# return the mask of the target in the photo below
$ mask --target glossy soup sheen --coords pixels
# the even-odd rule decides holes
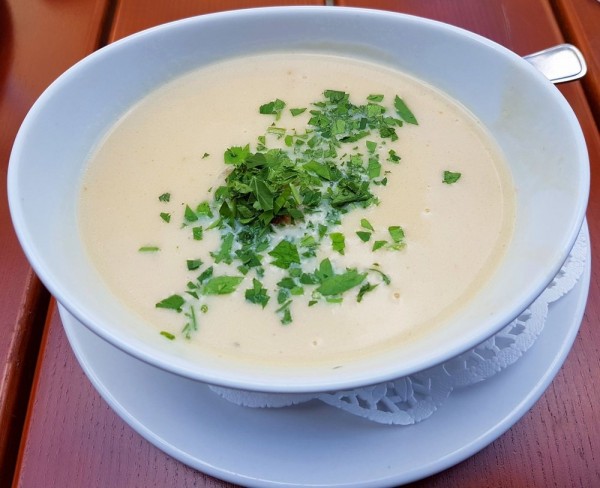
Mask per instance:
[[[343,361],[377,352],[423,333],[431,333],[470,299],[492,274],[510,241],[514,219],[514,190],[505,161],[483,127],[463,107],[435,89],[390,68],[361,60],[314,54],[288,53],[225,61],[188,74],[151,93],[121,118],[96,148],[83,179],[80,207],[80,227],[90,258],[115,296],[147,320],[148,326],[175,336],[164,339],[165,349],[182,340],[199,351],[277,365]],[[231,169],[223,160],[224,151],[231,146],[254,146],[269,125],[305,131],[311,103],[322,98],[325,89],[346,91],[354,104],[363,104],[369,94],[385,94],[382,104],[394,115],[393,100],[398,94],[417,117],[419,125],[405,124],[397,130],[399,139],[377,147],[388,184],[372,187],[381,204],[349,211],[335,230],[345,236],[344,256],[333,250],[329,239],[324,237],[316,257],[302,263],[312,270],[326,256],[336,268],[381,269],[390,279],[390,284],[381,283],[357,302],[357,289],[344,294],[342,304],[321,301],[309,307],[310,289],[294,299],[290,309],[294,321],[282,326],[276,298],[276,285],[286,274],[286,270],[267,264],[261,282],[272,296],[265,308],[245,300],[245,291],[252,286],[253,271],[249,272],[233,294],[203,297],[208,312],[197,311],[198,328],[188,340],[181,331],[186,319],[183,314],[154,306],[168,295],[185,293],[187,283],[214,261],[210,254],[220,249],[219,231],[205,231],[202,240],[195,240],[188,227],[182,227],[184,208],[209,199]],[[389,226],[402,226],[407,246],[400,250],[371,250],[375,239],[390,240]],[[259,113],[258,107],[277,98],[287,102],[280,119]],[[223,263],[213,265],[215,274],[239,275],[236,261],[230,266]],[[363,218],[375,228],[368,243],[358,238]],[[461,172],[461,178],[454,184],[443,183],[443,172]],[[190,272],[185,265],[188,259],[202,259],[202,268]],[[397,165],[386,160],[391,148],[402,158]],[[302,115],[291,116],[290,107],[309,107]],[[297,239],[293,225],[277,231]],[[139,252],[142,246],[159,246],[159,252]],[[171,214],[169,224],[159,217],[161,213]],[[157,197],[170,192],[168,203]],[[364,139],[349,146],[365,147]]]

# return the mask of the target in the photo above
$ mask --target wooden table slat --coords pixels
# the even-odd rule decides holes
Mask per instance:
[[[77,2],[29,2],[0,0],[0,163],[2,180],[6,181],[9,154],[17,131],[28,109],[46,86],[64,70],[96,47],[100,20],[107,0],[84,0]],[[1,231],[0,250],[0,340],[0,484],[11,471],[23,416],[23,402],[27,399],[32,366],[37,356],[37,347],[41,334],[41,328],[36,320],[37,316],[44,317],[49,297],[31,271],[14,234],[9,214],[5,184],[0,186],[0,227]]]
[[[567,40],[578,47],[582,51],[588,66],[588,74],[582,81],[588,96],[588,100],[595,118],[597,126],[600,127],[600,3],[596,0],[552,0],[552,3],[564,29]]]
[[[201,2],[194,0],[180,0],[176,2],[160,2],[155,4],[152,9],[148,9],[146,0],[123,0],[119,3],[116,13],[110,38],[113,41],[147,28],[188,17],[218,12],[228,10],[258,7],[266,7],[286,5],[323,5],[325,0],[293,0],[285,2],[274,0],[241,0],[233,1],[205,0]]]
[[[445,0],[366,0],[337,0],[336,5],[352,7],[368,7],[414,15],[444,22],[463,28],[481,35],[507,47],[520,55],[524,55],[541,50],[563,41],[562,35],[548,3],[543,0],[526,1],[514,0],[496,0],[492,1],[466,0],[449,1]],[[530,20],[536,18],[536,23]]]

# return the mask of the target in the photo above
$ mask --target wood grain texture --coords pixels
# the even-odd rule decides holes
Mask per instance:
[[[188,17],[228,10],[258,7],[265,7],[287,5],[323,5],[325,0],[293,0],[289,1],[267,0],[236,0],[232,1],[206,0],[201,1],[193,0],[179,0],[175,2],[154,2],[152,8],[148,8],[148,2],[144,0],[121,0],[118,5],[110,37],[113,41],[144,29],[168,22]]]
[[[1,180],[6,181],[9,154],[17,131],[26,113],[44,88],[69,66],[94,49],[106,0],[85,0],[77,2],[62,2],[22,0],[20,1],[0,1],[0,156]],[[11,224],[6,193],[6,184],[0,185],[0,257],[0,326],[0,484],[11,470],[18,440],[41,332],[41,328],[35,317],[41,313],[43,319],[49,297],[31,271],[18,243]]]
[[[562,20],[562,25],[567,41],[575,45],[582,51],[588,66],[588,74],[582,81],[597,124],[600,128],[600,3],[596,0],[552,0],[552,4],[558,17]]]
[[[61,327],[57,311],[52,306],[40,359],[15,485],[23,488],[52,486],[129,487],[228,487],[232,486],[186,467],[147,443],[115,415],[94,390],[75,361]],[[464,488],[477,487],[520,488],[525,487],[600,487],[600,271],[600,267],[594,263],[588,304],[580,332],[566,363],[542,398],[513,428],[481,452],[453,468],[412,485],[416,487]],[[521,54],[534,52],[564,40],[550,4],[543,0],[454,0],[400,0],[388,1],[372,0],[360,2],[343,1],[339,4],[396,10],[445,21],[482,34]],[[588,214],[593,256],[600,252],[600,182],[597,169],[600,164],[600,141],[581,83],[562,85],[561,90],[574,109],[582,125],[588,143],[592,168],[592,191]],[[116,11],[110,38],[116,38],[152,24],[199,13],[198,2],[162,2],[157,6],[160,16],[152,9],[143,7],[141,0],[124,0]]]
[[[451,2],[444,0],[336,0],[336,5],[342,6],[375,8],[419,16],[448,23],[482,35],[511,49],[521,56],[549,47],[562,38],[560,30],[553,17],[553,12],[545,0],[532,0],[524,2],[517,0],[455,0]]]
[[[18,476],[15,481],[16,486],[27,488],[48,487],[48,480],[52,481],[51,486],[64,488],[89,487],[188,487],[227,486],[176,461],[154,447],[133,431],[111,410],[94,389],[76,361],[65,336],[53,301],[49,316],[48,331],[44,339],[40,364],[36,381],[35,399],[31,405],[27,428],[27,441],[24,446],[18,469]]]

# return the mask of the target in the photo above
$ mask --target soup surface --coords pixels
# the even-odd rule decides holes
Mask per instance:
[[[486,131],[463,107],[435,89],[390,68],[357,59],[315,54],[287,53],[224,61],[192,72],[151,93],[121,118],[99,144],[84,174],[80,205],[80,228],[91,259],[114,294],[164,336],[165,348],[175,341],[215,354],[280,365],[324,361],[342,361],[387,348],[423,333],[434,333],[444,320],[463,307],[492,274],[510,240],[514,218],[514,190],[506,165]]]

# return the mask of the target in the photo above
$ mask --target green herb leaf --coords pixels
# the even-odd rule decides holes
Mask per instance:
[[[276,120],[280,119],[281,113],[285,106],[285,102],[277,98],[276,100],[260,106],[259,113],[263,114],[276,115]]]
[[[156,308],[171,309],[176,311],[180,313],[185,302],[185,299],[179,295],[175,294],[164,299],[156,304]]]
[[[253,178],[251,186],[257,201],[259,203],[261,210],[273,210],[273,200],[274,196],[273,194],[265,182],[261,179]]]
[[[357,302],[361,302],[365,294],[374,290],[378,285],[376,284],[374,285],[367,282],[359,289],[359,293],[357,295]]]
[[[366,219],[362,218],[360,222],[362,227],[369,230],[374,232],[374,229],[370,222]]]
[[[283,304],[288,300],[290,296],[290,292],[288,289],[284,288],[280,288],[278,292],[277,299],[278,304]]]
[[[232,250],[234,239],[234,235],[231,233],[222,237],[221,246],[218,252],[210,252],[216,263],[224,262],[230,265],[233,259],[232,254]]]
[[[306,108],[291,108],[290,111],[293,117],[300,115],[306,111]]]
[[[158,197],[159,201],[164,202],[169,202],[170,200],[171,194],[167,192],[162,194]]]
[[[374,158],[369,158],[367,170],[368,175],[371,179],[379,177],[381,174],[381,165],[378,159]]]
[[[296,245],[291,242],[286,240],[281,240],[273,250],[268,253],[268,254],[276,259],[270,263],[276,266],[287,270],[292,264],[299,264],[301,263],[299,254]]]
[[[210,203],[206,201],[205,202],[201,202],[196,208],[195,213],[198,217],[204,217],[213,218],[214,215],[210,207]]]
[[[280,287],[283,288],[290,290],[296,287],[298,285],[297,284],[293,278],[289,277],[285,277],[280,281],[276,284]]]
[[[324,179],[328,181],[332,181],[334,179],[331,171],[330,167],[325,164],[319,163],[313,160],[303,165],[304,169],[312,172]]]
[[[372,234],[370,233],[372,232],[361,231],[357,231],[356,233],[359,238],[364,242],[368,242],[370,239]]]
[[[245,291],[245,298],[252,303],[261,305],[264,310],[270,298],[267,293],[267,289],[263,287],[261,282],[254,278],[253,281],[253,287]]]
[[[322,282],[326,279],[334,275],[333,267],[331,262],[327,257],[320,262],[319,269],[315,271],[315,276],[318,278],[319,282]]]
[[[390,226],[392,227],[388,227],[388,230],[392,238],[392,239],[395,243],[399,243],[403,241],[405,236],[404,232],[402,227],[398,226]]]
[[[164,331],[160,331],[160,335],[161,335],[168,339],[169,340],[174,340],[176,336],[171,333],[163,330]]]
[[[197,279],[200,284],[203,284],[210,279],[213,275],[213,267],[211,266],[208,268],[199,275],[198,279]]]
[[[394,100],[394,104],[396,111],[401,118],[406,122],[411,124],[418,125],[417,120],[404,101],[400,97],[396,96]]]
[[[376,268],[370,268],[369,271],[372,271],[378,273],[382,279],[383,282],[387,285],[391,284],[391,280],[388,275],[384,273],[380,270]]]
[[[391,149],[388,153],[388,161],[397,164],[399,163],[401,159],[400,156],[398,156],[395,150]]]
[[[456,182],[460,179],[462,173],[458,172],[444,171],[443,179],[443,183],[450,184],[452,184]]]
[[[319,283],[319,279],[313,274],[311,273],[302,273],[299,279],[300,283],[307,285],[311,285]]]
[[[203,227],[201,226],[197,226],[192,228],[192,233],[194,241],[195,240],[202,240],[203,238]]]
[[[344,255],[345,245],[345,236],[341,233],[334,232],[336,233],[330,233],[330,237],[332,245],[332,249],[342,255]]]
[[[163,212],[161,212],[160,215],[161,219],[167,223],[169,223],[171,219],[171,214]]]
[[[184,212],[184,218],[186,222],[194,222],[198,220],[198,216],[196,214],[189,205],[186,205]]]
[[[231,147],[226,150],[224,154],[224,161],[226,164],[239,165],[243,163],[248,157],[250,153],[249,145],[245,145],[247,146],[241,147],[237,146]]]
[[[214,277],[208,280],[203,287],[202,292],[206,295],[219,295],[230,294],[234,292],[242,281],[244,277],[232,276],[224,276],[220,276]]]
[[[288,306],[283,309],[282,312],[281,324],[283,325],[287,325],[291,323],[292,321],[291,311],[290,310],[289,305],[291,302],[291,300],[288,304]]]
[[[157,246],[143,246],[138,249],[138,252],[156,252],[160,251],[160,248]]]
[[[324,296],[337,295],[357,286],[363,282],[368,273],[360,273],[355,269],[351,269],[343,273],[330,276],[324,279],[316,290]]]
[[[374,242],[372,249],[372,251],[376,251],[381,248],[385,246],[387,243],[387,241],[383,240],[378,240]]]
[[[198,259],[193,259],[195,260],[186,260],[187,268],[190,271],[199,269],[202,264],[202,260]]]
[[[367,100],[374,102],[380,102],[384,99],[384,95],[380,94],[372,94],[367,97]]]

